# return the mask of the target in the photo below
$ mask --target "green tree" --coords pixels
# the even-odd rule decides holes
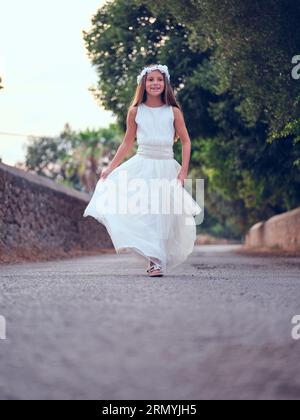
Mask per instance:
[[[184,9],[180,0],[168,0],[162,3],[149,3],[149,8],[155,17],[165,11],[174,15],[178,21],[191,31],[188,38],[190,49],[209,53],[207,58],[194,69],[193,82],[198,88],[206,89],[216,96],[210,101],[207,111],[217,125],[216,136],[206,136],[200,124],[198,128],[199,138],[192,157],[194,164],[198,161],[202,166],[200,173],[207,178],[207,208],[220,219],[225,227],[225,220],[232,220],[241,234],[253,223],[294,207],[300,204],[299,156],[299,100],[300,84],[291,78],[291,60],[297,51],[300,39],[300,29],[298,23],[300,15],[299,5],[291,1],[275,0],[246,2],[239,0],[186,1]],[[284,143],[271,144],[273,139],[284,138]],[[198,106],[196,98],[192,98],[194,105]],[[145,2],[136,0],[139,5]]]
[[[195,86],[190,86],[191,90],[195,88],[194,96],[198,95],[199,108],[195,108],[191,99],[184,90],[186,78],[193,74],[193,69],[206,57],[198,51],[192,52],[188,46],[188,35],[189,31],[170,14],[166,13],[154,17],[146,4],[136,6],[135,0],[116,0],[103,5],[92,18],[92,27],[88,32],[84,31],[84,41],[89,56],[98,76],[97,86],[90,87],[100,105],[114,113],[121,128],[125,130],[127,110],[136,86],[136,77],[144,66],[153,62],[161,62],[167,64],[171,71],[171,82],[179,101],[184,101],[186,106],[186,112],[191,119],[189,126],[192,133],[196,131],[200,121],[203,127],[210,131],[211,120],[207,112],[208,101],[212,98],[210,92],[200,89]],[[192,112],[188,112],[192,108]]]
[[[97,181],[102,168],[112,159],[117,148],[120,142],[121,133],[116,124],[112,124],[107,128],[96,130],[88,130],[77,132],[73,131],[67,123],[58,137],[52,138],[32,138],[27,149],[26,160],[26,167],[36,173],[50,178],[65,185],[70,186],[82,191],[91,192],[94,190]]]
[[[300,85],[291,78],[292,58],[298,51],[300,43],[300,28],[298,23],[300,18],[300,3],[292,0],[254,0],[250,2],[243,0],[186,0],[183,8],[181,0],[166,0],[162,2],[148,2],[151,11],[158,14],[165,10],[177,17],[178,21],[190,28],[189,47],[212,52],[210,61],[207,65],[210,73],[215,73],[219,81],[218,88],[219,93],[230,91],[238,100],[237,110],[242,116],[247,126],[254,126],[258,123],[262,122],[266,123],[270,134],[275,130],[282,129],[284,125],[299,116],[299,103]],[[144,0],[136,0],[137,5],[144,4]]]
[[[93,17],[91,31],[83,33],[89,55],[99,77],[98,83],[93,89],[95,96],[106,109],[111,109],[117,116],[120,127],[124,130],[127,108],[136,85],[136,76],[144,65],[154,62],[167,64],[171,72],[171,81],[178,99],[182,106],[192,142],[191,171],[194,177],[206,177],[206,207],[208,211],[203,227],[220,234],[224,233],[235,237],[243,234],[250,225],[256,221],[299,205],[299,143],[295,141],[298,132],[299,100],[299,85],[291,77],[291,60],[297,51],[300,35],[300,30],[297,23],[299,19],[299,6],[293,2],[278,0],[254,1],[250,3],[240,0],[186,0],[183,8],[181,0],[167,0],[163,2],[146,2],[142,0],[115,0],[104,5]],[[174,147],[176,159],[180,160],[181,153],[178,142]]]

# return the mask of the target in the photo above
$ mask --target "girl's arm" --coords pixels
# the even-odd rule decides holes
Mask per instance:
[[[191,143],[190,139],[185,123],[183,115],[179,108],[175,107],[173,107],[174,115],[174,124],[177,132],[182,144],[182,162],[181,173],[184,177],[183,179],[187,177],[189,166],[191,150]]]
[[[109,171],[111,171],[117,167],[121,164],[123,160],[133,148],[136,135],[137,125],[135,121],[136,111],[137,113],[137,107],[132,107],[128,109],[127,118],[127,129],[124,138],[117,151],[114,157],[108,166]]]

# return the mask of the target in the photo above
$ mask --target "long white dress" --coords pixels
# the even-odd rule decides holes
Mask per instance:
[[[176,178],[182,166],[174,158],[173,146],[174,130],[174,117],[172,105],[165,105],[158,107],[149,107],[143,103],[138,106],[136,115],[138,148],[137,153],[112,171],[105,180],[99,180],[89,203],[84,212],[83,217],[92,216],[106,227],[117,253],[132,251],[146,262],[160,260],[164,273],[185,261],[193,249],[196,237],[196,225],[194,217],[203,210]],[[160,189],[162,180],[168,183],[169,189]],[[180,206],[184,202],[184,206],[176,207],[176,203]]]

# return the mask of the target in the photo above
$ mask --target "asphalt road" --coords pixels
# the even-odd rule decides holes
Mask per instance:
[[[6,340],[0,340],[0,399],[7,399],[288,399],[300,399],[300,342],[291,337],[293,315],[300,314],[300,257],[254,257],[235,254],[233,246],[197,246],[186,262],[162,278],[148,278],[144,273],[144,264],[132,254],[110,254],[49,262],[7,265],[0,266],[0,314],[6,318]]]

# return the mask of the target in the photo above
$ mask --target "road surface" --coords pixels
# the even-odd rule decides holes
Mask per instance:
[[[6,399],[225,399],[300,399],[300,341],[294,340],[291,336],[293,315],[300,314],[300,258],[282,257],[254,257],[236,254],[233,246],[196,246],[187,261],[172,272],[162,278],[148,278],[145,274],[145,264],[133,254],[111,254],[54,261],[0,266],[0,313],[6,320],[6,340],[0,340],[0,399]]]

